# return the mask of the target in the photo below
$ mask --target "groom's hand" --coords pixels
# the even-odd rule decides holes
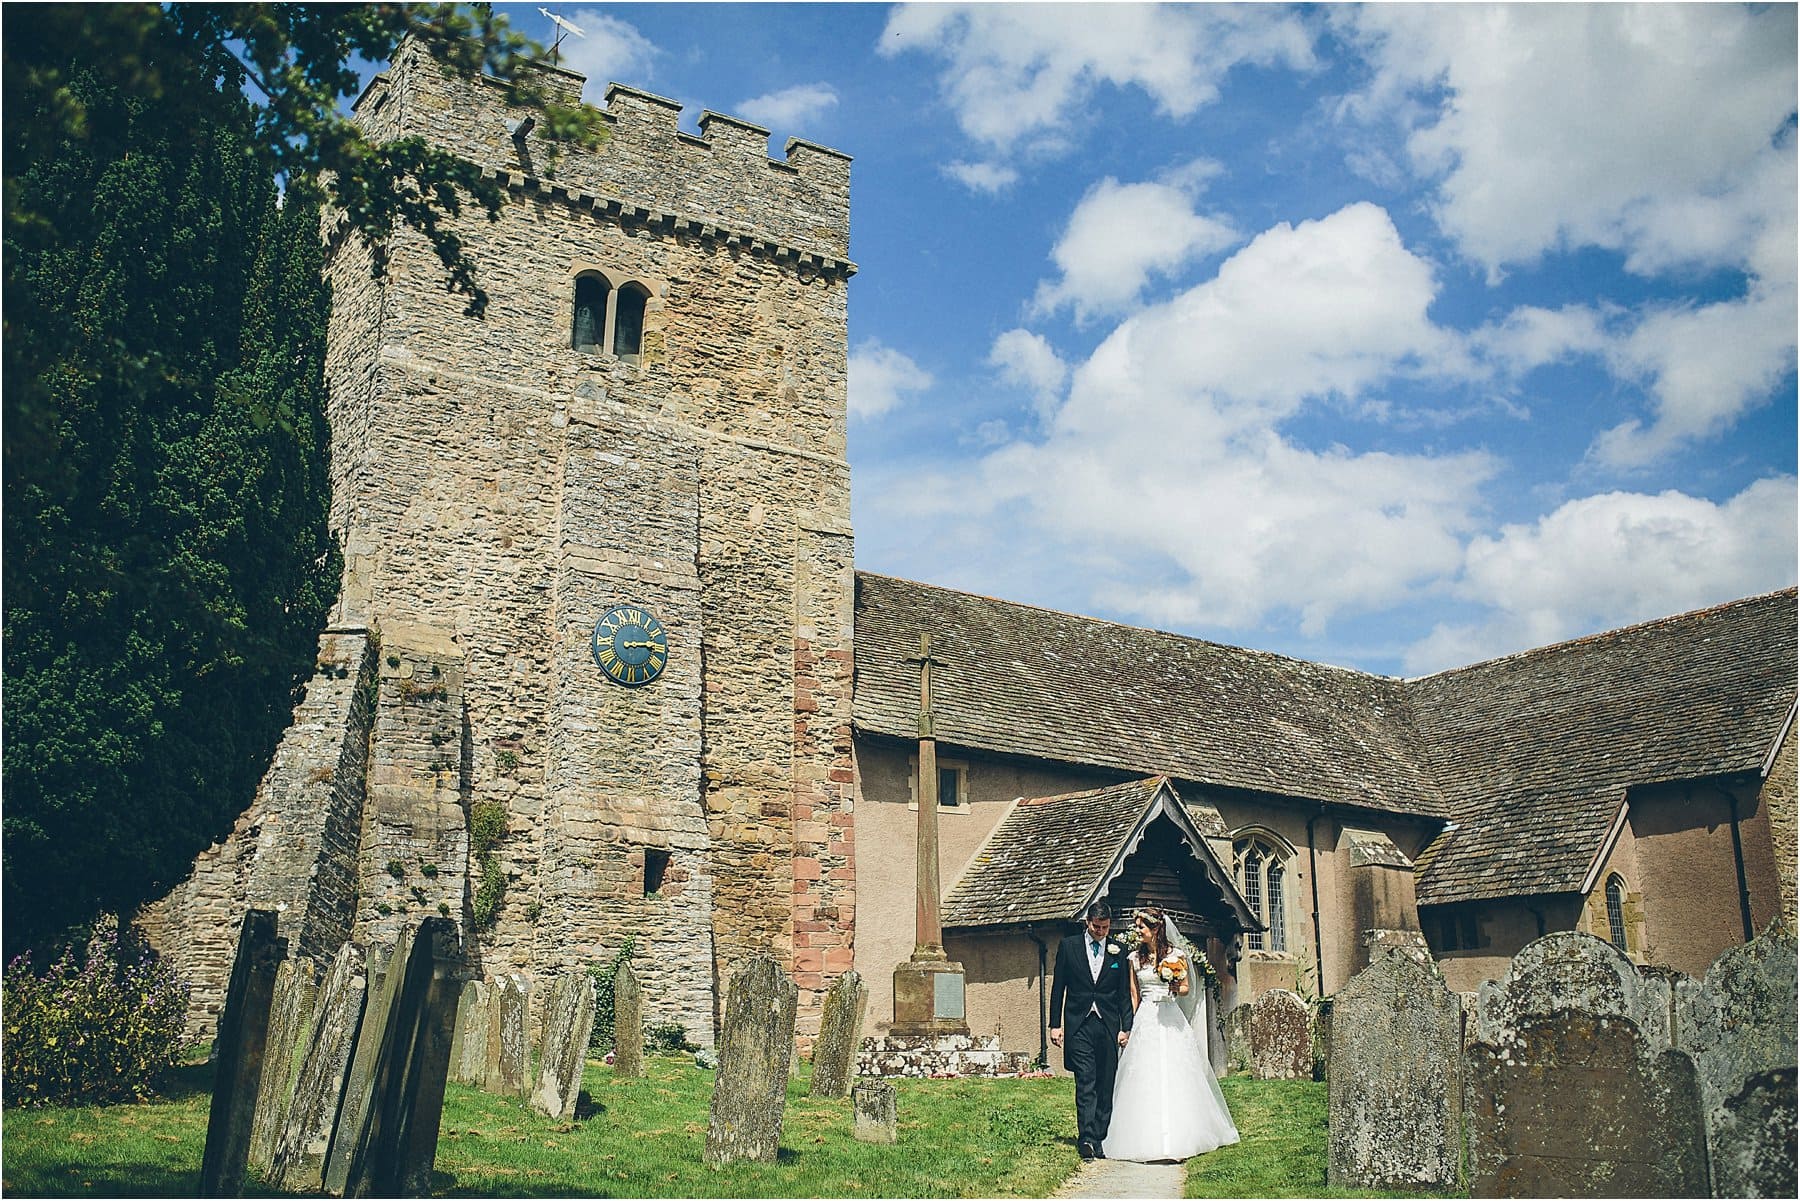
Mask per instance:
[[[1048,1034],[1050,1043],[1059,1048],[1063,1046],[1063,1033],[1062,1028],[1049,1028]]]

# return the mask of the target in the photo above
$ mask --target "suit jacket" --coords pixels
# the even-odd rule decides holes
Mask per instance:
[[[1100,976],[1097,982],[1092,978],[1086,949],[1087,932],[1066,937],[1059,945],[1054,966],[1048,1023],[1052,1029],[1077,1025],[1097,1007],[1100,1018],[1113,1034],[1132,1028],[1132,1015],[1130,1000],[1130,964],[1122,944],[1110,936],[1103,948]]]

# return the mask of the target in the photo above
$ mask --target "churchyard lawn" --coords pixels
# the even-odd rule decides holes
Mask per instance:
[[[445,1196],[802,1197],[1046,1196],[1075,1169],[1072,1086],[1068,1079],[898,1081],[900,1141],[890,1147],[853,1141],[849,1101],[809,1098],[806,1069],[790,1086],[779,1161],[772,1164],[739,1163],[715,1172],[701,1165],[712,1075],[683,1058],[651,1056],[642,1079],[616,1079],[608,1067],[590,1062],[583,1082],[598,1108],[571,1123],[557,1123],[533,1113],[521,1102],[450,1084],[440,1134],[434,1193]],[[4,1192],[10,1196],[190,1196],[196,1187],[204,1143],[211,1070],[197,1065],[182,1069],[165,1099],[150,1104],[76,1109],[10,1109],[4,1120]],[[1222,1083],[1245,1140],[1190,1164],[1187,1196],[1373,1196],[1325,1189],[1325,1084],[1228,1078]],[[275,1195],[251,1182],[248,1195]]]

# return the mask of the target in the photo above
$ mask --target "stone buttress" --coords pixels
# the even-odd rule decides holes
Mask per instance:
[[[477,163],[508,190],[497,222],[474,210],[455,221],[491,300],[483,317],[469,316],[422,236],[397,231],[386,279],[374,280],[362,243],[328,218],[333,527],[344,542],[345,578],[316,677],[251,811],[175,893],[152,908],[146,924],[194,976],[201,1007],[224,982],[203,946],[247,903],[280,908],[283,935],[321,960],[344,938],[386,943],[401,926],[446,913],[462,928],[472,976],[543,975],[608,962],[627,936],[635,939],[647,1021],[679,1021],[699,1043],[712,1044],[722,982],[754,952],[770,952],[800,984],[800,1031],[812,1034],[828,979],[850,967],[855,905],[851,696],[852,544],[846,445],[848,158],[800,140],[771,160],[765,130],[708,112],[696,137],[677,128],[678,104],[616,85],[607,92],[603,144],[554,155],[493,82],[451,75],[410,42],[358,100],[356,117],[376,141],[418,135]],[[654,683],[624,688],[604,678],[589,647],[597,618],[624,603],[652,613],[667,631],[668,665]],[[573,345],[578,284],[606,296],[600,344]],[[581,76],[547,68],[542,80],[565,100],[579,95]],[[626,331],[628,296],[642,305],[641,331]]]

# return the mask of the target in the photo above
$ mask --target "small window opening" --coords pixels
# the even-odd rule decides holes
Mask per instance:
[[[617,296],[613,344],[613,353],[617,356],[638,355],[641,351],[642,335],[648,292],[639,285],[629,284],[622,286]]]
[[[666,850],[648,849],[644,850],[644,896],[651,896],[659,893],[664,883],[670,859],[670,852]]]
[[[1606,907],[1610,941],[1622,951],[1628,950],[1623,910],[1625,886],[1621,877],[1615,873],[1607,880],[1605,893]]]
[[[603,348],[605,317],[609,287],[604,278],[595,274],[584,274],[576,278],[572,339],[573,348],[581,351],[598,352]]]

